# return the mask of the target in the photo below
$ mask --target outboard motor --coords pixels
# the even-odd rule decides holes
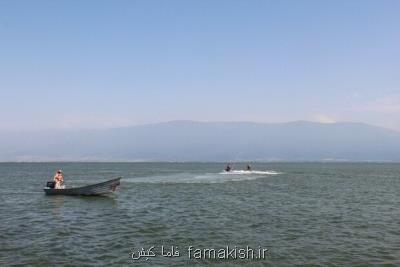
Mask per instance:
[[[53,181],[49,181],[48,183],[47,181],[46,187],[48,187],[54,189],[55,187],[55,182]]]

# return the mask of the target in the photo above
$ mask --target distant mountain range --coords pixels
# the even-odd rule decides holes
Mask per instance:
[[[284,123],[219,122],[172,121],[171,122],[101,130],[62,130],[42,132],[20,133],[0,133],[0,161],[273,161],[277,160],[288,161],[340,160],[351,161],[400,161],[400,133],[395,131],[360,123],[337,123],[325,124],[303,121]]]

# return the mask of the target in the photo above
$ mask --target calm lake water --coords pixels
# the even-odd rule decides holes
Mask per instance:
[[[236,266],[400,266],[400,164],[344,163],[277,163],[253,164],[254,168],[262,172],[225,174],[221,172],[223,165],[215,163],[0,163],[0,266]],[[42,189],[58,167],[64,170],[66,185],[82,185],[101,181],[120,176],[124,177],[116,193],[106,197],[85,197],[45,196]],[[256,251],[260,248],[269,249],[263,259],[211,258],[194,259],[189,249],[223,249],[227,247],[237,249],[250,247]],[[170,251],[172,245],[180,256],[168,257],[161,255],[161,246]],[[139,249],[151,249],[148,256],[137,259]],[[236,164],[235,169],[243,169],[245,164]]]

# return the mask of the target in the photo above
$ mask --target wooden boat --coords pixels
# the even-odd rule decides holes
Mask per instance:
[[[99,183],[96,184],[79,187],[66,188],[62,189],[57,189],[46,187],[44,188],[44,192],[48,195],[67,195],[76,196],[80,195],[87,196],[93,196],[111,193],[115,191],[118,185],[119,187],[120,183],[120,180],[122,177],[118,178]]]

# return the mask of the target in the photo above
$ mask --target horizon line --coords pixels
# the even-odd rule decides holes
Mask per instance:
[[[122,126],[106,127],[81,128],[77,127],[77,128],[62,127],[54,128],[32,129],[33,130],[25,129],[4,129],[0,130],[0,132],[8,132],[10,133],[17,132],[21,133],[26,132],[56,131],[87,131],[104,130],[121,129],[135,127],[157,125],[161,124],[178,123],[240,123],[244,123],[266,125],[266,124],[275,125],[281,124],[302,123],[309,123],[323,125],[348,124],[355,124],[366,125],[393,131],[400,133],[400,130],[395,129],[368,123],[364,122],[354,121],[341,121],[327,122],[323,122],[308,120],[297,120],[277,122],[267,122],[239,120],[238,121],[230,120],[222,121],[218,120],[214,121],[204,120],[183,120],[178,119],[174,120],[170,120],[157,122],[141,123]]]
[[[146,160],[137,160],[139,161],[131,160],[120,160],[116,161],[104,160],[91,160],[87,161],[83,160],[72,160],[64,161],[66,160],[43,161],[7,161],[0,161],[0,164],[15,163],[21,164],[28,163],[40,164],[41,163],[175,163],[179,164],[188,163],[200,163],[204,164],[211,163],[230,163],[234,164],[249,163],[259,163],[263,164],[268,163],[393,163],[397,164],[400,163],[400,160],[363,160],[329,159],[323,159],[319,160],[255,160],[223,161],[164,161],[154,160],[156,161]]]

